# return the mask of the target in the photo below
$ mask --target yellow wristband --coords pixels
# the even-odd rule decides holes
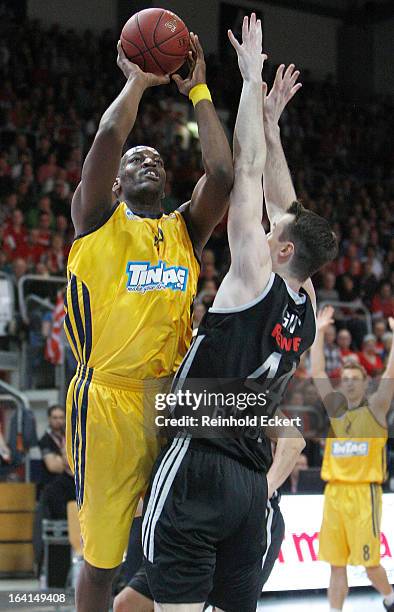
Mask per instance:
[[[192,102],[194,107],[202,100],[208,100],[212,102],[211,94],[206,84],[198,84],[192,88],[189,93],[189,98]]]

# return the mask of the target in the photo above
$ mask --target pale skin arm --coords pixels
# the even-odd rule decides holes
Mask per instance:
[[[390,409],[391,403],[394,393],[394,341],[393,339],[385,370],[382,375],[377,391],[371,396],[369,403],[369,407],[380,424],[386,427],[387,425],[386,417]],[[394,318],[390,317],[389,320],[389,327],[394,334]]]
[[[325,369],[324,344],[324,335],[327,328],[334,323],[334,310],[332,306],[325,306],[317,315],[317,331],[315,341],[311,348],[311,374],[323,402],[324,403],[327,396],[333,393],[334,389],[328,376]]]
[[[234,184],[230,196],[228,220],[228,234],[231,257],[231,263],[229,271],[222,283],[214,301],[214,307],[229,308],[245,304],[259,295],[268,283],[272,269],[269,247],[262,223],[263,196],[262,192],[261,177],[266,158],[266,151],[263,120],[261,110],[263,102],[262,67],[266,56],[262,54],[262,31],[260,22],[253,13],[250,20],[245,16],[242,31],[242,46],[229,30],[230,41],[237,53],[239,66],[243,79],[243,86],[240,100],[233,141],[234,169]]]
[[[281,114],[288,103],[303,85],[297,82],[300,72],[296,70],[294,64],[290,64],[286,70],[282,63],[277,71],[274,83],[268,96],[266,96],[263,105],[264,127],[267,149],[267,158],[263,174],[264,194],[269,220],[271,225],[278,223],[289,207],[297,198],[281,141],[279,122]],[[310,297],[313,306],[316,311],[316,297],[312,281],[309,279],[303,283],[303,287]]]
[[[279,433],[277,430],[267,430],[267,435],[277,442],[273,462],[267,474],[268,496],[269,500],[275,491],[283,484],[293,470],[298,458],[305,446],[305,441],[303,437],[296,427],[292,426],[282,427]],[[286,418],[282,412],[279,411],[275,414],[281,418]]]

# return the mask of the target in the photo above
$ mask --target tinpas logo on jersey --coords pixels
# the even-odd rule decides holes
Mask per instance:
[[[135,291],[140,292],[170,289],[174,291],[185,291],[186,289],[188,274],[188,269],[181,266],[168,266],[164,261],[159,261],[157,265],[151,265],[150,262],[136,261],[128,261],[126,269],[126,274],[128,275],[127,288],[129,292]]]
[[[369,451],[369,446],[368,442],[364,441],[357,441],[348,440],[344,441],[334,441],[332,445],[332,455],[338,457],[365,456],[367,456]]]

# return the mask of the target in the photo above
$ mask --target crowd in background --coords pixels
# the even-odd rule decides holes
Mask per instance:
[[[121,89],[124,79],[116,64],[116,41],[109,30],[98,36],[88,31],[81,35],[55,27],[46,29],[31,20],[20,27],[12,27],[2,33],[0,45],[0,271],[9,275],[15,285],[28,271],[44,276],[64,276],[67,257],[74,236],[70,213],[70,203],[81,174],[81,165],[94,137],[102,113]],[[325,353],[328,373],[335,378],[344,360],[351,357],[363,364],[371,378],[381,375],[391,342],[386,319],[394,314],[394,151],[390,144],[393,125],[392,102],[377,98],[358,105],[346,101],[330,76],[318,83],[308,71],[301,71],[303,88],[284,113],[281,124],[282,139],[298,196],[305,206],[328,217],[339,240],[340,250],[338,258],[314,279],[319,302],[343,302],[336,309],[336,324],[326,334]],[[171,86],[148,90],[141,105],[135,127],[127,145],[148,144],[157,148],[164,157],[167,174],[165,212],[172,211],[189,198],[193,188],[202,173],[201,154],[194,128],[192,106]],[[194,325],[198,323],[212,301],[230,262],[225,218],[216,229],[204,252],[198,294],[194,309]],[[238,102],[238,71],[232,54],[225,58],[207,57],[208,83],[230,138]],[[303,392],[293,388],[292,404],[316,401],[308,376],[308,359],[307,355],[297,373]],[[44,313],[34,331],[40,337],[48,327],[48,313]],[[363,306],[372,314],[373,330],[367,330]],[[276,66],[268,65],[264,76],[270,84]],[[313,446],[309,459],[313,463],[319,462]]]

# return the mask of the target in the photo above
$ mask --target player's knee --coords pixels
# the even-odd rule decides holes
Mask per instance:
[[[106,569],[94,567],[85,561],[84,566],[84,571],[89,580],[96,585],[101,586],[107,585],[111,583],[114,577],[117,572],[118,568]]]
[[[376,566],[368,567],[365,568],[368,577],[373,576],[379,570],[381,566],[379,565]]]
[[[337,580],[343,580],[347,581],[347,575],[346,566],[337,566],[331,565],[331,575],[332,579]]]
[[[113,612],[131,612],[132,608],[132,589],[129,587],[125,587],[115,598],[113,602]]]

